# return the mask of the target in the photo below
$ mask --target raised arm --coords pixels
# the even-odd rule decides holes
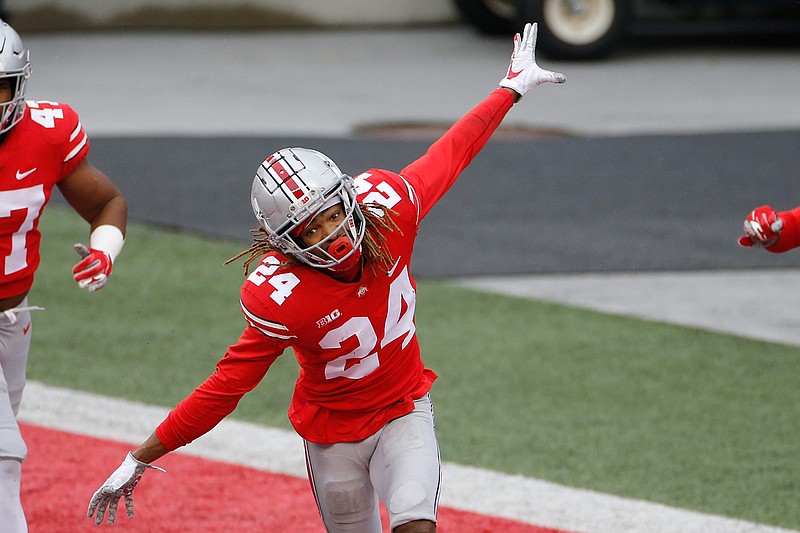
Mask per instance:
[[[425,216],[436,202],[446,193],[461,173],[481,150],[514,104],[533,88],[544,83],[562,84],[567,80],[563,74],[542,69],[535,61],[535,48],[538,25],[528,23],[522,33],[514,36],[514,46],[506,76],[499,81],[500,87],[458,121],[418,159],[402,170],[400,174],[413,185],[421,201],[421,219]]]

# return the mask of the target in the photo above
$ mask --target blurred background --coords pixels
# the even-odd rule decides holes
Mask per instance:
[[[694,35],[760,36],[781,34],[796,38],[800,17],[800,3],[795,0],[407,0],[392,1],[342,0],[316,2],[312,0],[227,0],[216,2],[200,0],[141,0],[121,3],[98,0],[0,0],[5,19],[13,11],[15,24],[22,30],[48,31],[54,30],[186,29],[191,30],[248,29],[306,29],[314,27],[337,28],[436,25],[467,23],[485,35],[511,35],[529,20],[540,21],[539,48],[551,56],[573,59],[595,59],[614,51],[634,35],[658,33],[673,36]]]
[[[109,2],[101,0],[5,0],[2,7],[31,50],[33,69],[28,98],[62,100],[76,108],[93,141],[92,160],[116,180],[130,200],[132,218],[247,241],[252,220],[245,203],[253,170],[267,154],[288,144],[311,145],[326,152],[352,175],[376,165],[398,171],[423,153],[431,141],[495,87],[507,64],[514,27],[529,14],[540,20],[540,63],[568,75],[567,85],[539,87],[509,114],[501,129],[425,223],[437,229],[422,231],[415,258],[418,275],[433,277],[467,275],[605,271],[678,270],[798,266],[798,256],[756,253],[736,246],[743,216],[754,206],[772,202],[779,209],[793,208],[800,198],[796,169],[800,166],[800,65],[798,32],[788,31],[800,2],[708,2],[596,0],[585,1],[433,0],[244,1],[152,0]],[[775,27],[764,29],[775,14],[782,15]],[[652,13],[657,12],[662,23],[655,31]]]

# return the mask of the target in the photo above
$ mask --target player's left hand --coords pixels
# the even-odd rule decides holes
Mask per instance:
[[[744,222],[744,227],[745,235],[739,238],[739,245],[747,247],[755,246],[760,247],[767,247],[776,243],[780,237],[781,232],[783,228],[783,222],[772,207],[765,205],[757,208],[750,212]]]
[[[535,57],[535,48],[538,32],[538,24],[526,23],[521,37],[518,32],[514,38],[514,46],[509,67],[506,75],[500,82],[500,86],[512,89],[522,97],[526,92],[540,84],[549,82],[560,84],[565,82],[566,78],[563,74],[542,69],[537,65]]]
[[[94,494],[90,502],[87,513],[89,519],[95,514],[94,523],[100,526],[107,509],[107,522],[110,526],[115,523],[118,503],[120,498],[124,497],[126,510],[128,518],[134,518],[134,511],[132,495],[133,491],[141,479],[143,473],[148,469],[154,469],[165,472],[162,468],[138,461],[130,451],[122,463]]]
[[[73,269],[74,278],[80,288],[86,288],[90,293],[100,289],[105,286],[111,273],[113,263],[111,257],[108,253],[92,248],[87,247],[82,244],[75,244],[74,249],[82,259],[77,263]]]

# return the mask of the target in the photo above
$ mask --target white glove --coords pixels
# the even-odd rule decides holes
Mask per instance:
[[[566,82],[566,77],[562,74],[542,69],[537,64],[535,58],[535,48],[539,26],[535,23],[527,23],[524,28],[522,36],[518,33],[514,36],[514,47],[508,71],[505,77],[500,81],[499,85],[513,90],[522,96],[528,91],[538,85],[549,82],[560,84]]]
[[[134,458],[130,451],[122,464],[117,469],[93,495],[88,508],[87,517],[91,518],[93,514],[97,511],[94,522],[98,526],[102,523],[104,514],[108,510],[107,522],[114,525],[119,499],[124,496],[126,510],[128,518],[133,518],[134,514],[132,495],[133,490],[139,482],[143,473],[149,468],[165,472],[162,468],[141,462]]]

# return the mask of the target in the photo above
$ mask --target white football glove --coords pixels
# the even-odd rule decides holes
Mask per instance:
[[[499,85],[513,90],[522,96],[528,91],[540,84],[549,82],[560,84],[566,82],[566,77],[562,74],[542,69],[537,64],[535,58],[535,48],[539,26],[535,23],[527,23],[524,28],[522,36],[518,33],[514,36],[514,47],[508,71],[505,77],[500,81]]]
[[[102,522],[104,515],[108,509],[107,521],[109,525],[114,524],[119,500],[121,496],[125,498],[125,505],[128,518],[134,518],[132,492],[140,480],[143,473],[148,469],[153,469],[165,472],[163,468],[141,462],[134,458],[130,451],[122,464],[117,469],[94,494],[90,502],[86,516],[90,518],[96,513],[94,523],[99,526]]]

